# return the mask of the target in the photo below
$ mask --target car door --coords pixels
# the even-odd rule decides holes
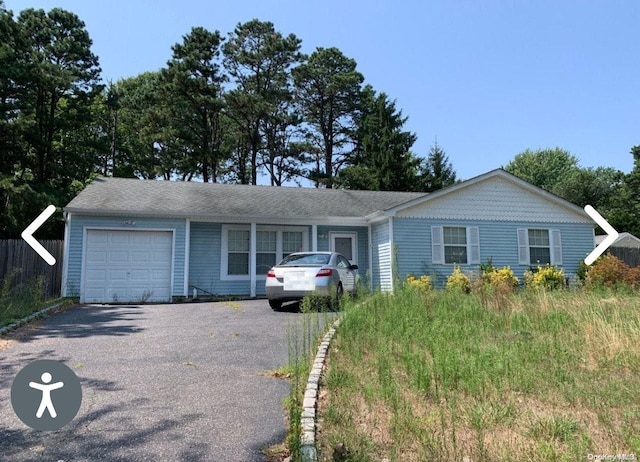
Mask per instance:
[[[348,292],[354,292],[356,283],[357,270],[351,269],[351,265],[347,259],[341,255],[337,255],[337,262],[336,266],[343,286],[343,289]]]

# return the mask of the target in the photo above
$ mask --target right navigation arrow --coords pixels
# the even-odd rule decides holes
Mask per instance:
[[[619,233],[595,210],[591,205],[587,205],[583,208],[587,214],[607,233],[607,237],[584,259],[585,264],[590,265],[603,253],[607,250],[607,248],[615,242],[619,235]]]

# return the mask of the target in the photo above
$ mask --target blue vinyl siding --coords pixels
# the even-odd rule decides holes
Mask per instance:
[[[197,294],[206,295],[205,291],[216,295],[227,295],[248,296],[250,292],[250,281],[248,275],[246,279],[236,280],[221,280],[222,223],[202,222],[191,222],[191,230],[189,284],[201,289]],[[256,296],[265,296],[265,276],[258,276],[256,282]],[[307,230],[308,239],[311,240],[311,226]],[[307,247],[311,248],[310,241]],[[260,222],[256,226],[261,227]],[[193,287],[190,291],[192,294]]]
[[[329,226],[324,226],[320,225],[317,227],[318,241],[317,251],[330,251],[330,232],[357,232],[357,263],[361,271],[360,270],[361,278],[364,274],[364,272],[369,266],[369,254],[368,247],[369,243],[368,238],[368,227]],[[322,234],[323,238],[319,238]]]
[[[62,291],[64,295],[77,297],[80,293],[82,267],[84,228],[107,228],[116,230],[131,231],[138,229],[165,229],[174,231],[173,280],[172,296],[180,296],[184,295],[185,232],[186,224],[185,220],[156,218],[124,217],[84,216],[72,213],[69,224],[68,258],[66,279],[63,283]],[[134,225],[124,225],[128,221],[133,221]]]
[[[480,261],[485,263],[490,257],[495,267],[510,266],[516,275],[521,281],[524,272],[530,265],[520,265],[518,259],[518,249],[517,228],[528,228],[558,229],[561,233],[562,257],[565,274],[570,277],[576,274],[578,265],[593,248],[593,226],[588,224],[536,223],[514,222],[451,221],[405,218],[394,218],[394,242],[396,246],[399,274],[397,276],[402,280],[409,274],[426,274],[435,276],[437,285],[442,286],[453,269],[453,264],[432,265],[431,226],[479,226],[480,248]],[[462,270],[477,270],[479,265],[461,265]]]
[[[203,295],[207,293],[216,294],[220,293],[220,262],[221,240],[221,225],[217,223],[211,223],[191,222],[190,254],[189,265],[189,285],[200,289],[199,295]],[[194,288],[190,287],[189,291],[191,296]]]

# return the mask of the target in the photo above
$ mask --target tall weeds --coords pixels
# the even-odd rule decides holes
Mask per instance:
[[[510,293],[418,292],[414,290],[400,290],[394,295],[378,294],[362,305],[348,307],[332,347],[326,381],[330,398],[321,415],[324,422],[322,446],[326,454],[338,441],[346,445],[355,460],[462,460],[465,456],[475,460],[583,460],[590,454],[640,453],[640,404],[637,400],[640,383],[640,298],[608,292],[547,291],[543,290]]]

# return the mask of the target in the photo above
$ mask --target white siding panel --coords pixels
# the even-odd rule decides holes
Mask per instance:
[[[389,234],[389,227],[387,221],[375,223],[371,227],[372,236],[371,241],[372,248],[371,251],[372,260],[371,271],[372,284],[374,289],[382,290],[392,290],[391,269],[391,260]],[[384,288],[383,288],[383,279],[384,281]]]
[[[589,223],[588,218],[574,212],[528,190],[504,178],[493,177],[483,181],[469,186],[458,191],[454,194],[446,194],[415,206],[398,212],[397,217],[463,220],[504,221],[519,222],[574,223]]]
[[[391,244],[387,242],[379,244],[377,249],[379,265],[380,290],[385,291],[392,291],[393,287],[391,266],[392,268],[392,259]]]

